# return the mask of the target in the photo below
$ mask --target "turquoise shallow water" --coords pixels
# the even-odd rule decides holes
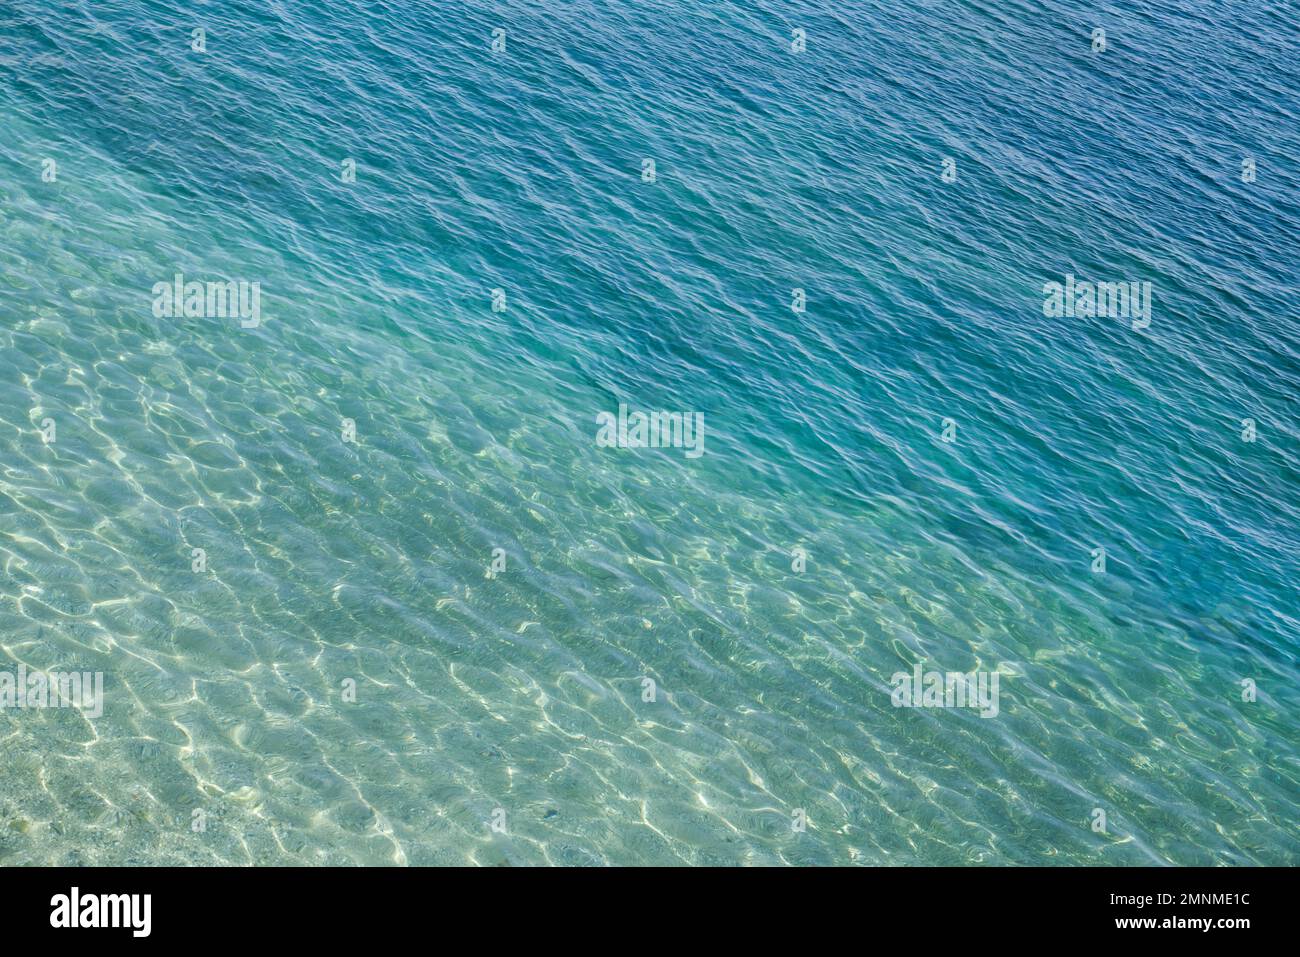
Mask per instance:
[[[623,3],[8,1],[0,24],[0,667],[104,672],[103,715],[61,709],[0,711],[0,863],[720,864],[1297,863],[1296,648],[1300,554],[1298,259],[1300,28],[1283,8],[1229,2],[1213,18],[1189,1],[1080,8],[1058,3]],[[919,663],[943,671],[999,671],[1000,713],[893,708],[890,677]],[[706,454],[598,446],[595,415],[619,406],[702,413]],[[261,283],[261,322],[153,315],[153,287],[175,275]],[[1043,284],[1066,276],[1153,283],[1152,321],[1043,315]]]

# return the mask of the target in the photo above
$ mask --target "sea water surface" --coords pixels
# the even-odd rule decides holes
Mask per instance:
[[[1300,232],[1300,28],[1287,4],[984,2],[456,2],[452,0],[5,0],[0,9],[0,668],[103,672],[103,715],[53,708],[0,710],[0,864],[1293,864],[1299,862],[1296,665],[1300,563]],[[999,713],[893,707],[891,675],[916,667],[1000,674]],[[704,454],[598,446],[596,416],[619,407],[703,414]],[[1066,277],[1153,283],[1152,321],[1043,315],[1043,284]],[[154,285],[186,279],[260,282],[261,320],[154,315]]]

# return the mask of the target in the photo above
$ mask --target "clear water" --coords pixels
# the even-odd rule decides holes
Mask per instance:
[[[1297,311],[1300,28],[1283,5],[1120,4],[1089,11],[1061,2],[546,2],[6,0],[0,17],[0,667],[104,672],[103,715],[61,709],[0,711],[0,864],[204,864],[1231,864],[1296,863],[1300,327]],[[890,677],[919,663],[944,671],[1000,670],[1000,714],[892,707]],[[1151,327],[1110,318],[1045,318],[1042,285],[1065,275],[1154,284]],[[151,288],[175,275],[261,283],[261,326],[226,318],[155,318]],[[598,447],[595,416],[618,407],[702,412],[706,453]]]

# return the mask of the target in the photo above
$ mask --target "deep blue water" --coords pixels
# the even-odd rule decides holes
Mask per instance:
[[[104,713],[0,712],[0,863],[1296,863],[1300,384],[1300,27],[1284,5],[1226,4],[833,3],[35,2],[7,0],[0,26],[0,667],[103,671]],[[999,714],[893,707],[890,677],[915,666],[1001,674]],[[599,446],[595,416],[620,406],[702,415],[705,453]],[[152,288],[176,275],[260,283],[261,320],[155,315]],[[1121,316],[1045,316],[1045,282],[1151,283],[1149,326]]]

